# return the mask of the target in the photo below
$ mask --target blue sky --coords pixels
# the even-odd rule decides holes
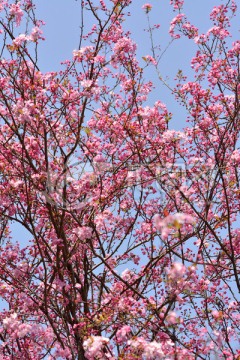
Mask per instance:
[[[42,19],[47,23],[44,27],[44,35],[46,40],[39,45],[39,63],[41,71],[55,71],[60,69],[60,62],[64,60],[72,57],[72,50],[78,48],[80,30],[79,26],[80,22],[80,1],[70,0],[36,0],[37,12],[38,18]],[[173,80],[178,70],[182,69],[187,75],[191,76],[190,60],[194,55],[197,49],[192,40],[184,39],[174,41],[165,53],[160,62],[160,71],[164,78],[168,77],[169,84],[173,84]],[[143,56],[150,53],[150,41],[147,32],[143,29],[147,27],[147,18],[142,6],[148,1],[140,0],[134,0],[129,8],[131,16],[126,17],[125,28],[131,31],[132,37],[138,46],[138,56],[140,61],[140,65],[144,66]],[[155,34],[155,42],[164,50],[171,39],[168,33],[169,24],[174,15],[168,0],[149,0],[153,7],[150,16],[152,24],[160,23],[161,27]],[[153,80],[156,84],[156,89],[150,97],[150,104],[156,100],[160,100],[167,104],[170,111],[174,113],[173,121],[170,126],[178,130],[182,129],[185,123],[185,113],[181,107],[177,104],[167,87],[163,87],[157,79],[156,74],[153,68],[149,68],[146,73],[146,78]],[[212,26],[209,18],[209,14],[214,5],[218,5],[225,1],[217,0],[185,0],[184,10],[190,22],[196,25],[200,30],[200,32],[205,32]],[[239,34],[236,30],[238,26],[235,26],[234,37],[238,38]],[[85,17],[85,22],[88,26],[92,25],[87,17]],[[234,24],[236,25],[239,20],[239,11],[238,18],[234,20]]]

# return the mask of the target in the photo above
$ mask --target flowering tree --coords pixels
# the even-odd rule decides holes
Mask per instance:
[[[122,25],[131,0],[86,0],[78,4],[94,25],[87,34],[82,29],[79,49],[73,51],[73,58],[64,62],[61,71],[44,73],[38,67],[38,42],[43,40],[42,21],[36,19],[34,5],[31,0],[14,1],[0,0],[0,23],[2,47],[0,65],[0,190],[1,194],[0,213],[1,238],[0,257],[0,293],[4,303],[0,313],[0,354],[1,359],[202,359],[239,359],[240,228],[238,224],[240,205],[239,171],[240,157],[239,143],[240,41],[229,42],[231,20],[237,11],[235,1],[226,0],[214,7],[210,15],[214,26],[204,35],[184,16],[182,0],[169,1],[176,13],[170,25],[170,33],[174,40],[184,35],[196,43],[197,51],[191,65],[195,73],[195,81],[190,81],[179,71],[173,93],[186,110],[189,124],[182,132],[169,129],[171,114],[159,99],[152,107],[146,105],[153,83],[144,80],[144,71],[136,58],[136,45]],[[26,248],[11,240],[10,224],[18,221],[32,236]],[[158,70],[159,59],[152,35],[155,27],[148,26],[153,49],[144,59],[146,67],[152,66],[163,82]],[[151,5],[145,4],[143,9],[150,17]]]

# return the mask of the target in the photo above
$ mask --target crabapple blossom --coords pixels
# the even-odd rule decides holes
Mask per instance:
[[[193,46],[192,59],[189,64],[190,71],[165,74],[162,57],[169,49],[162,51],[163,37],[155,36],[160,24],[151,26],[151,16],[155,18],[162,9],[146,3],[142,8],[147,15],[144,36],[150,36],[150,46],[142,52],[128,28],[132,5],[137,6],[142,15],[141,5],[127,0],[88,0],[79,2],[81,28],[79,41],[69,58],[62,62],[60,70],[45,72],[41,69],[41,42],[44,47],[43,21],[37,19],[36,5],[30,0],[0,0],[1,53],[0,72],[0,294],[3,305],[0,310],[0,359],[97,360],[112,359],[172,360],[217,359],[228,360],[239,359],[240,230],[239,226],[240,172],[240,127],[239,116],[240,72],[239,65],[240,43],[233,28],[238,9],[235,1],[216,0],[209,17],[211,25],[201,34],[199,21],[193,24],[187,14],[183,14],[184,0],[171,0],[168,4],[173,17],[169,24],[170,43],[173,48],[177,38],[186,38]],[[187,124],[182,130],[174,130],[171,118],[178,120],[184,118]],[[158,87],[159,81],[173,99],[167,107],[161,99],[166,94]],[[177,113],[174,101],[182,105],[183,112]],[[12,233],[14,223],[22,229]],[[148,66],[153,70],[149,79]]]
[[[84,341],[83,346],[85,351],[85,355],[87,359],[91,360],[98,359],[104,359],[105,357],[103,350],[104,346],[108,344],[109,340],[107,338],[99,336],[93,336]]]
[[[184,4],[184,0],[170,0],[170,4],[174,6],[173,7],[175,10],[180,9],[182,8]]]
[[[142,7],[142,9],[145,10],[146,13],[148,14],[152,9],[152,5],[148,3],[144,4]]]
[[[129,337],[129,332],[130,334],[131,330],[130,326],[126,325],[124,326],[118,330],[116,334],[117,340],[120,343],[124,341]]]
[[[13,44],[18,47],[23,45],[25,42],[30,40],[30,37],[24,34],[21,34],[13,40]]]
[[[185,224],[194,224],[194,218],[190,215],[182,213],[177,213],[173,215],[169,215],[163,219],[161,219],[159,214],[155,215],[154,218],[156,227],[161,231],[161,234],[163,238],[167,238],[168,234],[171,232],[172,228],[179,229]]]
[[[23,16],[23,12],[20,6],[20,2],[16,2],[18,3],[14,3],[10,5],[10,7],[9,14],[15,18],[16,26],[20,26],[21,21]]]

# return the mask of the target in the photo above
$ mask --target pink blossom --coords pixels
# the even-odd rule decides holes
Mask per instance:
[[[17,332],[18,337],[22,338],[23,337],[29,333],[32,329],[32,326],[29,324],[19,324]]]
[[[119,329],[118,330],[116,334],[117,340],[119,343],[126,341],[129,336],[129,334],[131,331],[131,330],[130,326],[126,325],[121,328]]]
[[[86,79],[81,81],[81,86],[85,88],[86,88],[86,89],[91,87],[93,83],[93,81],[89,79]]]
[[[167,317],[167,319],[168,323],[172,325],[176,323],[177,321],[177,315],[174,311],[170,311]]]
[[[17,321],[16,318],[17,320],[17,313],[12,313],[14,314],[10,314],[10,316],[5,318],[4,320],[3,318],[3,323],[7,329],[9,327]]]
[[[15,4],[11,4],[9,14],[10,12],[10,15],[14,16],[16,23],[17,26],[20,26],[21,21],[23,16],[23,12],[21,8],[20,7],[20,2],[19,2]]]
[[[73,50],[73,56],[74,60],[81,61],[84,59],[88,60],[92,59],[94,53],[94,49],[93,46],[87,46],[82,48],[78,50]]]
[[[23,45],[25,42],[30,40],[30,37],[25,34],[21,34],[13,40],[13,44],[18,47]]]
[[[137,349],[144,349],[144,347],[145,347],[147,343],[145,339],[142,337],[137,337],[137,338],[133,340],[130,340],[126,343],[130,346]]]
[[[5,8],[7,1],[1,0],[0,1],[0,12]]]
[[[219,26],[213,26],[213,27],[209,29],[206,35],[207,36],[208,36],[212,34],[218,38],[222,40],[229,36],[230,34],[228,30]]]
[[[149,13],[151,11],[152,7],[152,5],[148,3],[147,3],[143,5],[142,8],[143,9],[144,9],[146,13]]]
[[[104,357],[103,348],[109,343],[109,339],[105,337],[99,336],[91,336],[91,337],[84,341],[83,343],[83,347],[85,351],[85,356],[86,356],[88,360],[94,360],[98,358],[101,359],[99,358],[103,359]]]
[[[99,63],[102,64],[106,61],[105,56],[99,55],[98,55],[94,57],[94,61],[95,63]]]
[[[149,55],[144,56],[143,58],[146,62],[151,63],[154,65],[157,65],[157,61],[151,56]]]
[[[136,45],[131,39],[127,37],[122,37],[124,38],[120,38],[116,43],[113,50],[114,50],[114,53],[118,56],[122,56],[128,53],[132,54],[135,53],[136,49]]]
[[[126,269],[122,272],[121,277],[126,281],[127,281],[131,279],[132,275],[133,275],[131,270],[127,269]]]
[[[194,38],[194,42],[197,44],[202,44],[206,43],[206,42],[208,38],[208,36],[204,34],[201,34],[195,37]]]
[[[169,279],[177,281],[176,280],[182,279],[184,275],[186,272],[186,268],[183,264],[178,262],[174,262],[172,265],[172,266],[168,271],[168,275]]]
[[[142,357],[147,360],[159,360],[163,359],[163,356],[165,358],[167,349],[168,354],[169,352],[173,346],[172,342],[170,341],[165,342],[164,344],[166,347],[165,351],[164,348],[163,343],[158,342],[156,341],[148,342],[142,337],[138,337],[137,339],[131,340],[128,341],[128,345],[132,348],[142,352]]]
[[[66,346],[64,350],[61,345],[58,343],[56,343],[54,347],[54,355],[53,359],[60,359],[58,358],[63,359],[68,359],[70,357],[71,353],[69,348],[67,347]]]
[[[212,313],[211,313],[214,318],[214,319],[218,319],[221,315],[219,311],[215,310],[213,310]]]
[[[184,0],[170,0],[170,4],[173,5],[175,10],[180,9],[182,8],[184,4]]]
[[[162,344],[155,341],[147,343],[146,343],[144,348],[143,355],[144,357],[145,355],[146,360],[161,360],[164,356],[165,358],[165,354],[162,348]]]
[[[238,150],[234,150],[231,156],[231,159],[234,163],[239,164],[240,164],[240,151]]]
[[[25,336],[27,334],[31,332],[34,330],[30,324],[25,323],[21,323],[17,318],[17,313],[13,313],[8,317],[3,320],[3,324],[6,329],[12,333],[14,337],[18,337],[21,338]]]
[[[36,26],[36,27],[33,28],[31,33],[29,37],[30,39],[31,40],[35,42],[37,42],[37,40],[41,39],[45,39],[41,36],[43,33],[43,32],[40,28]]]
[[[191,216],[187,214],[181,213],[177,213],[173,215],[168,215],[168,216],[162,219],[161,219],[159,215],[157,213],[154,217],[154,222],[157,229],[161,231],[161,234],[164,239],[168,236],[171,231],[172,228],[180,229],[184,224],[194,224],[194,218]]]
[[[185,17],[185,15],[181,13],[179,14],[173,18],[170,24],[169,34],[174,38],[180,38],[180,35],[179,34],[175,34],[175,28],[180,25],[183,21],[183,20]]]
[[[196,27],[188,22],[185,22],[182,26],[183,33],[190,39],[195,38],[196,38],[197,35],[198,37],[198,31],[197,27]]]
[[[85,240],[91,238],[92,234],[92,229],[89,227],[84,226],[77,228],[75,231],[75,232],[79,238],[81,240]]]

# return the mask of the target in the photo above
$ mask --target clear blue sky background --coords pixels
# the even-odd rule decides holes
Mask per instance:
[[[60,69],[60,62],[68,58],[72,58],[72,50],[78,48],[80,30],[79,26],[80,22],[80,1],[70,0],[35,0],[38,17],[45,21],[44,33],[46,40],[40,44],[39,64],[42,71],[55,71]],[[182,39],[173,42],[162,58],[160,64],[160,69],[163,77],[168,76],[170,84],[173,84],[173,79],[179,68],[190,76],[190,60],[194,55],[197,47],[193,45],[193,40]],[[125,25],[131,32],[133,38],[138,45],[138,55],[140,60],[140,64],[145,65],[141,57],[150,53],[150,43],[148,35],[144,30],[147,26],[147,20],[145,12],[140,8],[148,1],[140,0],[133,0],[132,4],[129,8],[131,16],[126,18]],[[155,40],[156,44],[160,44],[162,50],[166,48],[170,40],[168,32],[170,22],[173,17],[172,7],[169,4],[169,0],[149,0],[153,7],[150,16],[152,24],[161,23],[161,29],[155,33]],[[192,23],[199,27],[200,32],[205,32],[212,26],[209,18],[209,14],[214,5],[218,5],[226,1],[216,0],[185,0],[184,11]],[[185,122],[185,115],[167,89],[163,87],[156,81],[156,88],[150,100],[155,101],[159,99],[167,104],[170,110],[175,115],[171,126],[180,130]],[[151,67],[146,74],[150,79],[156,80],[156,74]],[[234,35],[238,39],[237,24],[240,21],[238,11],[238,18],[234,20],[235,28]],[[92,22],[85,17],[85,22]]]

